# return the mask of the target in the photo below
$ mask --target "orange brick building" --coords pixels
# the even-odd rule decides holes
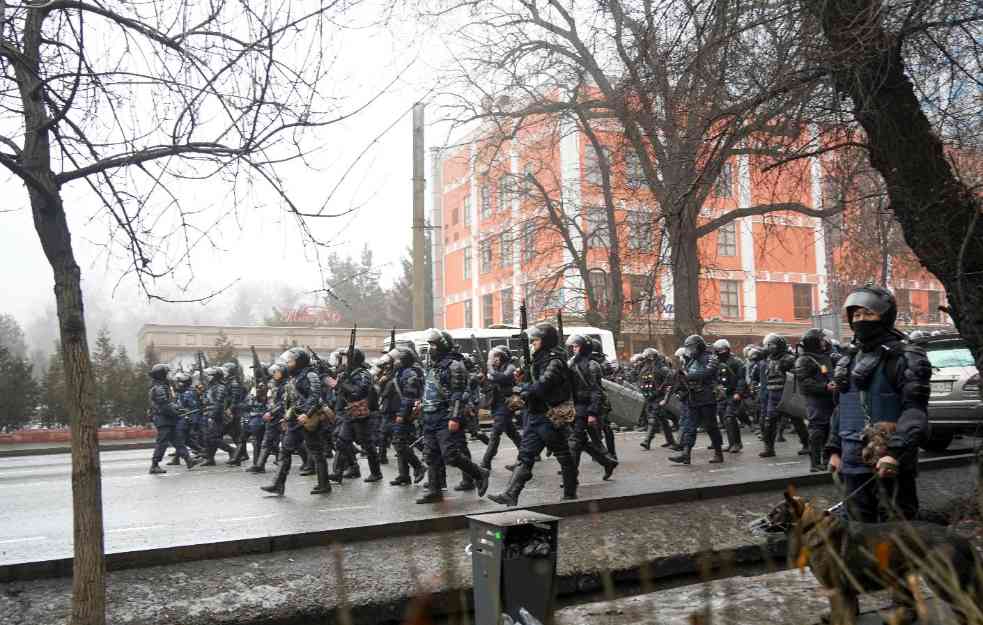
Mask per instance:
[[[491,145],[476,141],[432,152],[432,225],[434,229],[435,323],[451,329],[517,323],[520,302],[529,300],[532,318],[545,317],[558,307],[573,318],[586,311],[582,275],[570,268],[571,254],[558,228],[569,228],[570,239],[579,239],[593,279],[607,280],[607,250],[586,235],[605,228],[592,208],[602,204],[596,153],[584,134],[569,127],[558,133],[523,129],[514,138]],[[813,323],[813,316],[839,309],[836,282],[830,279],[844,242],[823,220],[789,212],[738,219],[700,239],[702,316],[708,320],[707,334],[731,337],[739,346],[772,331],[798,335]],[[616,131],[602,136],[610,152],[625,278],[621,286],[627,303],[621,353],[629,353],[670,333],[673,311],[670,271],[658,261],[666,256],[665,244],[655,226],[655,211],[648,207],[640,166],[618,149]],[[768,173],[754,156],[734,156],[723,169],[701,217],[707,220],[733,209],[765,203],[798,202],[808,207],[824,206],[824,164],[816,157]],[[921,325],[945,324],[936,307],[946,300],[940,283],[914,263],[888,285],[898,294],[902,319]],[[536,177],[569,221],[543,228],[544,199],[528,189],[526,173]]]

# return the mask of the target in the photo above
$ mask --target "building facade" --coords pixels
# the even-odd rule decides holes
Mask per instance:
[[[595,212],[602,202],[596,152],[580,130],[568,127],[554,136],[525,140],[520,136],[488,146],[476,141],[431,153],[434,185],[431,222],[434,226],[435,307],[447,328],[516,324],[519,305],[526,299],[534,318],[549,316],[555,308],[576,318],[593,306],[584,295],[583,273],[571,266],[572,251],[582,252],[590,266],[589,279],[603,285],[608,279],[604,216]],[[799,333],[814,322],[814,316],[837,310],[840,294],[832,277],[842,241],[830,235],[830,223],[792,211],[739,218],[699,239],[700,297],[703,318],[711,321],[708,330],[724,336],[753,337],[775,330],[788,334]],[[624,279],[621,288],[625,299],[624,352],[654,340],[653,336],[670,334],[674,307],[666,243],[659,235],[656,215],[644,193],[644,176],[630,158],[620,157],[612,145],[611,186],[618,188],[617,214]],[[768,203],[796,203],[816,210],[824,205],[825,184],[823,163],[815,157],[772,172],[753,156],[735,156],[724,166],[700,217],[706,221],[732,210]],[[936,307],[946,301],[941,284],[918,266],[889,281],[898,296],[903,319],[920,326],[947,323]]]

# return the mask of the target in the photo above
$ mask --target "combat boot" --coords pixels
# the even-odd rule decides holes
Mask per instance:
[[[413,469],[413,483],[419,483],[427,476],[427,467],[414,455],[410,455],[408,459]]]
[[[330,494],[332,489],[330,482],[328,479],[328,472],[326,458],[320,457],[314,460],[315,471],[317,476],[317,485],[309,492],[314,495],[321,494]]]
[[[565,466],[563,466],[562,475],[563,493],[560,499],[564,501],[577,500],[578,474],[578,469],[570,463]],[[617,462],[615,462],[613,467],[617,467]],[[611,471],[614,471],[612,466]],[[607,466],[606,473],[607,475]]]
[[[723,450],[731,453],[740,453],[743,448],[740,430],[740,426],[735,419],[729,419],[726,423],[726,432],[728,440],[728,446]]]
[[[671,456],[667,459],[671,462],[687,465],[691,464],[691,455],[692,447],[688,446],[681,448],[680,454],[675,456]]]
[[[378,460],[380,465],[388,465],[389,463],[388,451],[388,447],[382,447],[380,452],[378,456]]]
[[[396,478],[390,482],[390,486],[399,486],[408,485],[412,482],[409,477],[409,464],[408,460],[404,454],[398,454],[396,460],[398,474]]]
[[[298,473],[302,476],[316,475],[316,470],[312,456],[308,453],[308,458],[301,467]]]
[[[260,454],[256,456],[253,466],[247,469],[247,472],[254,473],[265,473],[265,466],[270,454],[270,450],[264,448]]]
[[[762,431],[762,439],[765,445],[765,449],[761,452],[758,453],[759,457],[764,458],[774,457],[776,455],[775,450],[775,437],[777,424],[765,422]]]
[[[649,423],[644,440],[640,443],[640,447],[646,450],[651,450],[651,443],[654,438],[655,434],[655,429],[656,425],[655,420]]]
[[[183,458],[186,464],[186,468],[189,470],[193,468],[198,465],[200,461],[194,459],[189,455],[187,455]]]
[[[350,464],[350,465],[343,475],[344,478],[352,479],[356,479],[361,477],[361,473],[359,463],[355,462]]]
[[[343,474],[347,464],[342,453],[337,453],[334,458],[332,470],[328,477],[329,480],[340,484],[343,478]]]
[[[153,461],[148,473],[152,475],[161,474],[165,474],[168,472],[160,467],[158,461]]]
[[[519,496],[525,484],[531,476],[531,471],[524,463],[517,463],[515,470],[513,470],[509,483],[505,491],[499,494],[488,495],[488,498],[493,501],[502,505],[513,507],[517,505]]]
[[[369,483],[376,482],[383,479],[383,475],[381,471],[379,458],[372,452],[368,457],[368,461],[370,473],[371,474],[362,481]]]
[[[281,496],[285,494],[285,483],[291,467],[292,459],[292,454],[285,454],[281,454],[278,471],[274,481],[272,484],[260,487],[263,491]]]
[[[821,472],[826,471],[826,467],[823,461],[823,455],[825,439],[821,432],[814,432],[810,434],[810,472]]]
[[[443,495],[440,486],[440,474],[433,465],[428,472],[428,484],[423,495],[416,500],[416,504],[428,504],[437,503],[443,500]]]
[[[606,458],[607,461],[604,466],[604,474],[602,478],[603,481],[608,481],[611,477],[618,466],[619,462],[612,457],[608,456]]]
[[[453,489],[454,491],[461,492],[467,492],[474,491],[476,487],[474,481],[472,477],[466,473],[462,474],[462,479]]]
[[[724,458],[723,453],[721,449],[718,448],[713,450],[715,455],[708,461],[712,464],[717,463],[724,463]]]
[[[168,466],[179,466],[181,463],[181,459],[178,455],[173,455],[171,459],[164,465]]]

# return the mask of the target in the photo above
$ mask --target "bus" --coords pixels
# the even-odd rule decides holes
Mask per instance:
[[[461,353],[469,353],[474,351],[472,337],[476,338],[483,353],[487,354],[494,346],[505,345],[515,354],[521,350],[520,341],[516,337],[520,331],[517,326],[495,325],[488,328],[461,328],[447,330]],[[607,330],[589,326],[564,326],[565,335],[579,334],[600,340],[604,353],[609,361],[617,358],[613,334]],[[426,330],[396,334],[396,346],[412,347],[422,357],[428,348],[425,340]]]

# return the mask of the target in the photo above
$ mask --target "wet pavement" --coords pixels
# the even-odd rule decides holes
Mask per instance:
[[[291,474],[284,498],[269,497],[257,488],[273,479],[271,472],[258,476],[224,465],[187,471],[182,467],[169,467],[167,475],[148,476],[149,451],[112,451],[102,455],[106,552],[111,553],[329,530],[488,512],[501,507],[472,493],[449,492],[442,505],[415,505],[422,486],[394,487],[387,485],[396,470],[393,464],[383,467],[386,481],[370,484],[348,479],[328,496],[309,496],[313,478]],[[730,455],[724,465],[708,465],[709,451],[695,450],[693,466],[678,466],[666,461],[670,451],[656,447],[649,453],[638,448],[642,433],[618,433],[617,438],[621,465],[610,482],[601,481],[602,469],[585,457],[582,464],[580,499],[603,499],[711,485],[733,485],[735,495],[741,492],[740,484],[765,479],[790,479],[807,474],[807,460],[796,454],[797,443],[780,444],[778,458],[758,459],[759,441],[753,440],[742,455]],[[0,565],[71,557],[72,546],[70,457],[64,455],[0,458]],[[557,502],[561,491],[556,462],[548,458],[535,466],[535,476],[521,496],[520,507]],[[504,489],[509,475],[501,467],[514,459],[515,447],[503,442],[493,473],[490,493]],[[970,441],[956,441],[949,454],[971,449]],[[472,455],[479,458],[485,446],[472,442]],[[456,470],[448,476],[451,487],[459,480]]]

